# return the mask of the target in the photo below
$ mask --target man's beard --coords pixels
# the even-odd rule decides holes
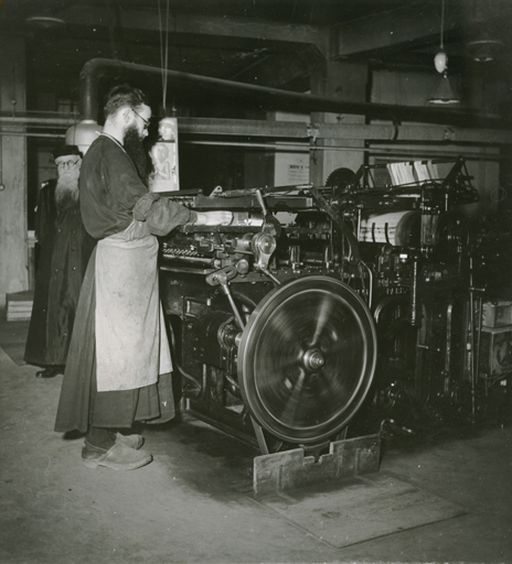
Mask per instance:
[[[79,192],[78,181],[79,173],[79,169],[72,169],[65,172],[60,172],[57,179],[55,193],[55,197],[56,205],[58,210],[67,209],[78,202]]]
[[[134,163],[139,176],[144,181],[142,182],[147,183],[148,169],[148,159],[146,150],[141,137],[136,127],[134,126],[128,128],[125,134],[124,141],[124,147],[127,153]]]

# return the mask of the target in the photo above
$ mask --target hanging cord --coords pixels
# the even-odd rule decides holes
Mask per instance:
[[[440,48],[444,50],[444,34],[445,14],[445,0],[441,0],[441,14],[440,35]]]
[[[169,24],[170,0],[166,0],[165,34],[165,45],[164,42],[164,36],[162,12],[160,0],[157,0],[158,7],[159,23],[160,45],[160,59],[162,83],[162,105],[165,116],[166,112],[166,107],[167,91],[168,77],[167,73],[168,63],[169,41]]]

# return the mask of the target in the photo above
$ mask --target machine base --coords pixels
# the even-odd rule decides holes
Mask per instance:
[[[313,456],[306,456],[303,447],[281,452],[254,457],[253,468],[253,492],[257,495],[270,494],[296,488],[315,483],[336,480],[342,480],[362,474],[379,471],[381,434],[374,434],[330,442],[328,454],[321,455],[317,462]]]

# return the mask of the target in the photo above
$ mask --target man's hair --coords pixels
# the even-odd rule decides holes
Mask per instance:
[[[134,108],[146,103],[145,94],[139,89],[126,84],[122,84],[114,87],[107,93],[105,106],[104,107],[104,113],[105,117],[114,114],[120,107],[127,106]]]

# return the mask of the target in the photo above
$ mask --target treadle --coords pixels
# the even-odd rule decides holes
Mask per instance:
[[[306,456],[303,448],[298,448],[282,452],[263,455],[255,457],[253,463],[253,492],[257,495],[279,492],[296,488],[311,484],[335,480],[342,480],[359,475],[379,471],[381,434],[373,434],[353,438],[329,442],[329,453],[320,456],[317,462],[313,456]]]

